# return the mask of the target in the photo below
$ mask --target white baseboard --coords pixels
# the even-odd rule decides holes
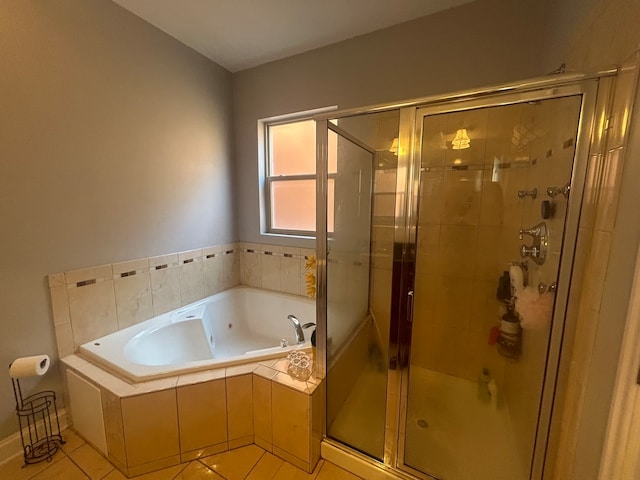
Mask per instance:
[[[0,465],[19,455],[23,455],[23,451],[20,433],[19,431],[14,434],[1,440],[0,441]],[[61,431],[69,427],[67,411],[63,408],[58,411],[58,417]],[[39,429],[42,425],[42,420],[37,423]],[[24,429],[24,433],[28,436],[28,432]]]

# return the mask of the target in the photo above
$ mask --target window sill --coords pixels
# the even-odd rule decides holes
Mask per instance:
[[[265,243],[282,245],[302,248],[311,249],[316,249],[316,241],[315,236],[308,236],[297,234],[288,234],[264,232],[259,235],[264,241]]]

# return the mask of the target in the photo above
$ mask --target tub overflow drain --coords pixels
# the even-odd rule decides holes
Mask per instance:
[[[427,421],[423,419],[418,419],[416,422],[417,426],[422,429],[426,429],[429,426]]]

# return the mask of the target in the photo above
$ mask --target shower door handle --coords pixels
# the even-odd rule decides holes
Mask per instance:
[[[413,305],[414,291],[410,289],[407,293],[407,322],[411,324],[413,320]]]

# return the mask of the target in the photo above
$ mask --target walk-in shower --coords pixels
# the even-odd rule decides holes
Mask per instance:
[[[326,438],[387,466],[418,477],[448,480],[520,480],[543,478],[565,322],[592,133],[598,128],[595,116],[597,98],[608,98],[599,78],[564,76],[408,103],[328,114],[317,118],[318,164],[318,334],[321,369],[325,369],[327,392]],[[333,204],[333,230],[326,231],[327,204]],[[337,163],[328,166],[328,147],[335,148]]]

